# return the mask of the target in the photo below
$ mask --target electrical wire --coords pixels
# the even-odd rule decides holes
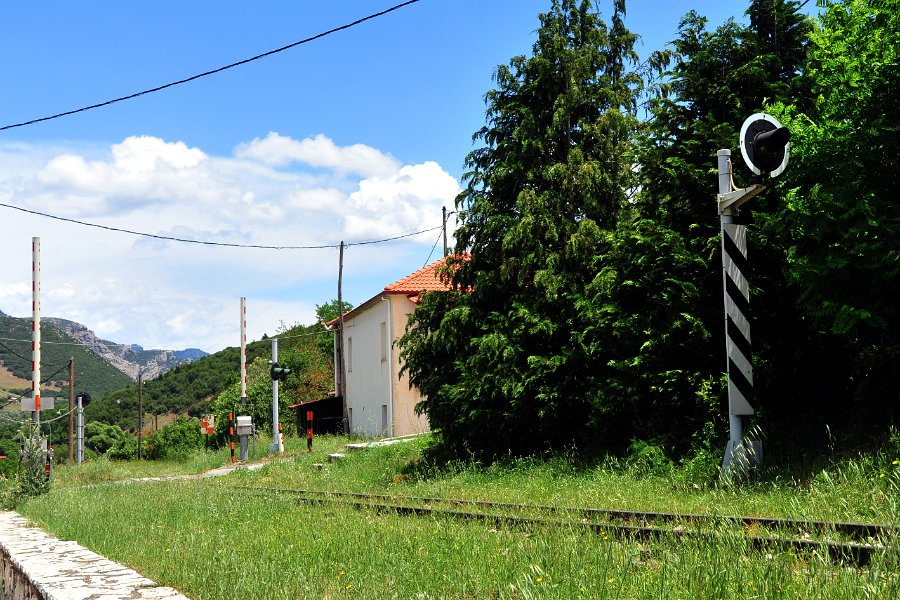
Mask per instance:
[[[423,263],[423,268],[424,268],[428,265],[432,255],[433,255],[435,249],[442,236],[442,231],[438,236],[434,243],[424,264]]]
[[[2,343],[0,343],[0,347],[5,349],[11,354],[23,360],[31,362],[32,358],[23,356]],[[20,340],[6,340],[9,341],[22,341]]]
[[[32,210],[0,202],[0,207],[3,207],[38,216],[105,230],[161,240],[210,246],[250,249],[287,250],[304,250],[338,248],[340,244],[295,246],[285,245],[258,245],[196,240],[153,234],[98,224]],[[386,238],[346,243],[344,247],[378,244],[405,238],[437,230],[442,227],[439,226],[423,230],[409,232]]]
[[[409,0],[385,10],[367,16],[347,24],[329,30],[270,51],[183,79],[110,100],[44,117],[0,127],[0,131],[22,127],[71,115],[110,105],[160,91],[183,84],[265,58],[284,51],[322,38],[341,31],[346,30],[370,20],[383,16],[407,6],[418,2],[420,0]]]

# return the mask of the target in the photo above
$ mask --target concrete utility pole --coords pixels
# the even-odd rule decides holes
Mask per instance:
[[[272,428],[273,442],[270,448],[270,453],[281,452],[279,434],[279,403],[278,396],[279,384],[278,379],[273,377],[272,380]],[[278,337],[272,337],[272,362],[273,366],[277,364],[278,356]]]
[[[138,414],[137,417],[137,460],[141,460],[142,453],[141,449],[142,437],[142,419],[143,415],[142,394],[142,369],[139,369],[137,383]]]
[[[246,350],[246,297],[240,297],[240,376],[241,380],[240,401],[242,406],[246,406],[247,402],[247,380],[246,361],[247,357]]]
[[[83,464],[84,448],[84,433],[83,410],[83,406],[84,400],[91,400],[88,394],[79,394],[77,397],[77,420],[76,424],[77,432],[77,447],[76,460],[78,465]]]
[[[32,338],[32,394],[33,404],[32,419],[34,423],[39,424],[41,407],[40,398],[40,384],[41,338],[40,321],[41,317],[40,296],[40,237],[32,237],[32,264],[33,284],[32,301],[33,305]]]
[[[70,357],[69,366],[69,419],[68,442],[68,464],[71,466],[74,462],[73,440],[74,426],[74,370],[74,357]]]

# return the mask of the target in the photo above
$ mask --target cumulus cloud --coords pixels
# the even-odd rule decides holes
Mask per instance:
[[[364,144],[355,144],[343,147],[338,146],[329,138],[321,134],[298,141],[271,131],[265,138],[254,140],[237,148],[235,153],[237,157],[261,162],[268,165],[278,167],[297,162],[312,166],[330,169],[342,174],[355,173],[364,177],[385,176],[395,172],[401,167],[400,163],[391,156]]]
[[[440,223],[440,207],[450,205],[459,190],[458,183],[435,162],[427,162],[419,165],[407,165],[388,177],[375,177],[361,181],[358,190],[349,195],[345,231],[349,238],[359,238],[385,236],[391,233],[429,229]]]
[[[297,140],[271,132],[267,137],[239,145],[230,156],[215,156],[181,142],[145,136],[131,137],[111,146],[44,146],[0,144],[0,200],[10,204],[103,225],[186,239],[275,246],[333,246],[342,240],[348,242],[385,238],[440,225],[441,206],[451,206],[459,188],[457,181],[434,162],[403,165],[386,152],[361,144],[339,146],[323,135]],[[310,322],[316,305],[334,297],[337,251],[275,251],[241,250],[182,244],[77,226],[0,208],[0,234],[9,252],[0,267],[0,310],[23,317],[30,312],[30,236],[41,235],[44,248],[44,314],[78,320],[119,342],[172,347],[191,346],[214,350],[229,341],[237,297],[263,298],[272,308],[251,325],[251,331],[273,333],[278,322]],[[344,293],[350,302],[363,301],[387,284],[421,267],[437,233],[404,240],[405,247],[367,246],[365,252],[348,250]],[[351,298],[356,285],[360,286],[359,298]]]

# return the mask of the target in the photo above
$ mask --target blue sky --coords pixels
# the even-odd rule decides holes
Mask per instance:
[[[325,245],[383,238],[439,226],[441,205],[452,207],[473,133],[484,124],[483,94],[492,87],[492,70],[516,54],[529,54],[540,13],[550,6],[550,0],[424,0],[332,36],[188,84],[103,108],[0,133],[0,203],[115,227],[186,238],[261,245]],[[249,336],[256,339],[283,324],[312,323],[315,306],[336,297],[338,250],[258,250],[202,247],[147,239],[55,221],[0,207],[0,235],[5,249],[0,269],[0,311],[17,316],[30,316],[30,237],[42,237],[43,314],[81,321],[109,340],[168,348],[197,347],[212,351],[238,343],[238,297],[247,296]],[[125,2],[0,3],[0,127],[78,108],[177,80],[277,48],[393,6],[401,0],[304,2],[154,1]],[[438,236],[437,231],[390,243],[346,249],[343,297],[355,305],[425,264]],[[626,24],[642,37],[641,55],[660,48],[675,36],[680,16],[694,8],[717,25],[730,16],[743,20],[744,3],[630,1]]]

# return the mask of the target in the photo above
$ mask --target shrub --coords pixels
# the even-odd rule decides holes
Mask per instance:
[[[200,422],[198,418],[188,418],[182,415],[173,422],[166,425],[147,436],[145,450],[146,458],[157,460],[184,460],[194,451],[203,448],[202,436],[199,432]]]
[[[661,475],[670,472],[673,466],[662,447],[654,443],[641,440],[633,440],[629,447],[626,463],[629,469],[637,475]]]
[[[106,453],[107,457],[113,460],[130,460],[136,458],[137,450],[137,440],[128,435],[124,435],[116,440]]]

